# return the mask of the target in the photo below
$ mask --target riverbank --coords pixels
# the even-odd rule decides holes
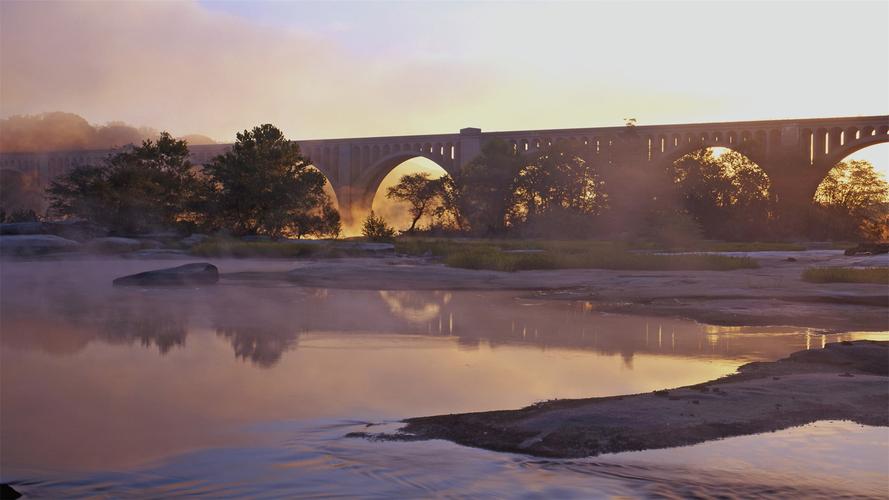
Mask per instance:
[[[294,268],[286,272],[258,270],[226,273],[223,265],[223,281],[283,282],[306,287],[379,290],[492,290],[515,291],[518,295],[551,300],[588,301],[590,308],[604,312],[681,317],[712,324],[735,326],[783,325],[837,331],[884,331],[888,329],[889,296],[886,285],[869,283],[813,283],[802,280],[803,271],[814,266],[868,267],[889,265],[887,255],[859,257],[846,256],[836,250],[788,252],[752,252],[742,254],[757,261],[759,268],[727,271],[635,271],[588,269],[545,270],[506,272],[461,269],[448,267],[431,258],[407,257],[324,259],[294,262]]]
[[[443,439],[472,447],[550,457],[572,458],[619,452],[682,446],[727,437],[774,431],[822,420],[847,420],[866,425],[889,426],[889,377],[889,342],[860,341],[829,344],[825,349],[800,351],[778,361],[752,363],[742,366],[737,374],[691,386],[636,395],[545,402],[517,410],[445,415],[407,419],[405,428],[393,434],[352,433],[352,437],[370,437],[387,440],[412,440]]]

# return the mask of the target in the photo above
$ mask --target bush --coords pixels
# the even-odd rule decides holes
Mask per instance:
[[[383,218],[375,215],[374,211],[371,211],[363,223],[362,230],[362,235],[372,241],[378,242],[387,241],[392,241],[395,236],[395,229],[387,224]]]

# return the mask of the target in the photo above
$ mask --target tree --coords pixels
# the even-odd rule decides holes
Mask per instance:
[[[816,235],[838,238],[854,238],[860,236],[870,239],[884,239],[889,237],[889,185],[868,161],[861,160],[852,160],[838,163],[828,174],[819,186],[815,194],[814,220],[811,229]]]
[[[306,235],[338,235],[341,229],[338,213],[324,190],[325,178],[301,153],[298,145],[286,139],[281,131],[272,125],[264,124],[237,134],[237,140],[230,151],[213,159],[204,169],[211,190],[204,210],[207,218],[214,226],[227,228],[237,235],[251,235],[264,234],[274,237],[293,235],[300,237]]]
[[[459,215],[465,219],[470,230],[481,235],[500,234],[506,230],[510,213],[515,208],[515,181],[524,163],[522,155],[510,144],[503,141],[494,140],[487,143],[482,149],[481,155],[462,168],[454,179],[454,185],[459,194]]]
[[[425,215],[433,211],[441,196],[442,184],[441,179],[431,179],[428,173],[422,172],[402,176],[397,184],[388,188],[386,198],[403,201],[409,204],[412,220],[407,232],[413,232],[419,220]]]
[[[600,213],[604,207],[603,180],[594,163],[587,158],[580,150],[567,144],[560,143],[541,150],[526,159],[516,181],[516,200],[522,212],[528,217],[544,214],[552,210],[561,209],[587,215],[594,215]]]
[[[362,235],[367,238],[373,241],[389,241],[393,239],[395,235],[395,229],[388,225],[384,219],[380,216],[376,216],[373,210],[372,210],[365,219],[362,226]]]
[[[706,236],[711,237],[735,239],[747,239],[768,236],[771,216],[771,202],[769,196],[769,180],[766,174],[754,163],[741,153],[731,150],[726,151],[718,156],[710,149],[703,149],[691,153],[677,160],[670,168],[673,181],[681,209],[687,212],[702,228]]]
[[[51,212],[59,216],[83,218],[106,226],[114,233],[137,234],[157,229],[173,227],[188,218],[191,203],[197,188],[197,182],[188,155],[187,142],[175,138],[163,131],[157,141],[146,140],[139,146],[125,149],[108,157],[103,165],[78,167],[54,180],[47,189]]]

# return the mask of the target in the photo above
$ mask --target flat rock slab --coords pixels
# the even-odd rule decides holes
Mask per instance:
[[[33,235],[6,235],[0,236],[0,254],[6,255],[27,256],[39,255],[56,252],[75,251],[81,246],[75,241],[48,234],[35,234]]]
[[[398,440],[445,439],[469,446],[541,456],[571,458],[618,452],[681,446],[727,437],[773,431],[823,420],[848,420],[867,425],[889,426],[889,342],[860,341],[829,344],[826,348],[799,352],[776,362],[747,364],[737,374],[698,385],[643,394],[576,400],[557,400],[515,410],[433,416],[407,419],[407,426],[396,434],[364,435],[373,438]]]
[[[180,266],[144,272],[115,279],[112,285],[119,286],[188,286],[216,284],[219,280],[219,273],[217,267],[208,263],[192,263]]]

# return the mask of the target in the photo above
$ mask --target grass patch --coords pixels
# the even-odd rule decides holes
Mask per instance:
[[[683,247],[678,249],[674,248],[670,250],[689,251],[714,252],[746,252],[769,251],[805,251],[807,247],[798,243],[776,242],[733,242],[711,241],[701,241]]]
[[[831,283],[835,282],[850,283],[864,283],[889,284],[889,267],[857,268],[826,267],[807,268],[802,275],[802,280],[815,283]]]
[[[331,251],[327,244],[311,243],[279,242],[247,242],[235,240],[211,239],[198,244],[191,248],[191,253],[196,256],[211,257],[262,258],[294,258],[324,256]]]
[[[657,254],[638,251],[623,243],[603,241],[530,241],[500,240],[452,240],[411,238],[397,240],[395,251],[412,255],[429,255],[442,258],[446,265],[459,268],[510,271],[545,269],[559,269],[588,268],[622,270],[730,270],[759,267],[754,259],[713,255],[679,255]]]

